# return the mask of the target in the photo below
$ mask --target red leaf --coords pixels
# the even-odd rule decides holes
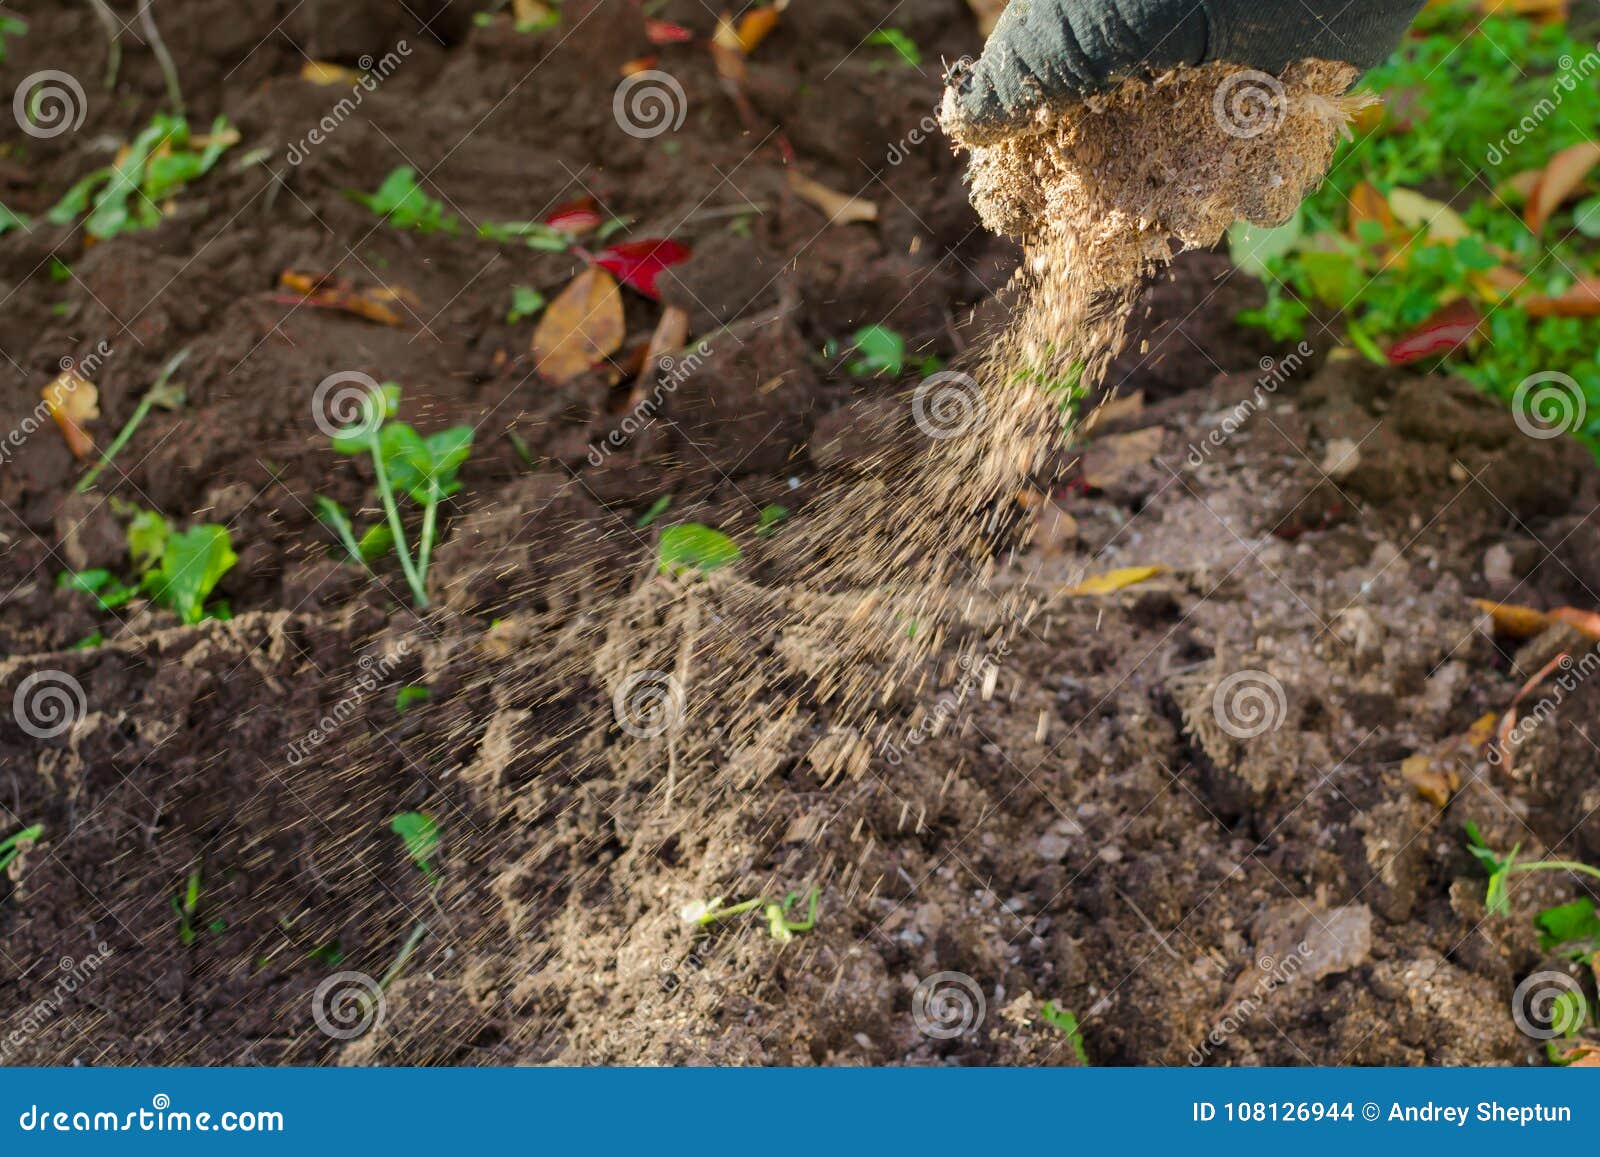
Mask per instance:
[[[600,252],[593,260],[596,265],[612,273],[621,281],[654,300],[659,300],[656,283],[662,271],[691,257],[690,247],[669,239],[650,239],[614,245]]]
[[[552,228],[574,235],[582,235],[599,227],[603,221],[593,197],[586,196],[557,207],[544,219],[544,223]]]
[[[687,42],[693,40],[693,33],[688,29],[678,24],[652,19],[646,19],[646,35],[652,44],[659,45]]]
[[[1446,355],[1464,343],[1476,333],[1483,320],[1475,305],[1466,299],[1459,299],[1436,311],[1427,321],[1392,344],[1385,353],[1391,365],[1404,365],[1429,357]]]

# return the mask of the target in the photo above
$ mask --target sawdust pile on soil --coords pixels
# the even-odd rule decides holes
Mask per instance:
[[[1352,103],[1341,96],[1358,75],[1350,67],[1305,60],[1277,79],[1224,64],[1181,70],[1066,110],[1007,139],[972,147],[972,199],[989,227],[1024,238],[1028,256],[1010,292],[1017,302],[1010,322],[969,366],[931,375],[909,397],[909,417],[855,473],[842,479],[779,538],[748,551],[742,572],[686,582],[653,575],[623,602],[593,660],[624,730],[663,768],[664,838],[704,826],[704,815],[728,789],[746,790],[797,756],[810,762],[827,786],[841,777],[861,779],[905,725],[943,727],[924,707],[933,696],[970,680],[1038,610],[1026,590],[995,591],[990,580],[1007,551],[1020,545],[1014,498],[1061,466],[1073,435],[1071,416],[1120,348],[1133,300],[1148,276],[1184,247],[1213,245],[1236,218],[1279,224],[1323,175]]]

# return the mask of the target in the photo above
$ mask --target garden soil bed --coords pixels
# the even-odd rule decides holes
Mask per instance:
[[[1497,643],[1470,599],[1600,607],[1599,471],[1576,444],[1535,440],[1465,385],[1330,358],[1331,334],[1291,357],[1230,320],[1261,291],[1215,254],[1190,254],[1145,295],[1132,348],[1113,367],[1121,401],[1058,480],[1023,499],[1034,544],[993,571],[990,594],[1032,590],[1042,609],[991,645],[977,681],[944,676],[895,701],[904,737],[861,760],[839,759],[825,706],[784,721],[772,755],[664,790],[680,749],[622,733],[612,713],[630,622],[686,607],[714,634],[730,573],[685,586],[655,576],[650,508],[750,535],[762,506],[782,502],[796,524],[828,482],[864,468],[908,381],[856,377],[824,347],[871,323],[894,327],[918,354],[956,359],[999,322],[1016,249],[979,229],[950,151],[920,128],[939,95],[938,60],[973,52],[978,36],[962,0],[796,3],[751,60],[746,88],[760,131],[743,122],[702,45],[659,50],[688,98],[683,128],[653,141],[621,132],[611,106],[621,64],[653,51],[632,4],[568,0],[560,28],[528,36],[459,8],[362,3],[173,1],[159,12],[196,122],[226,113],[243,141],[153,229],[87,247],[73,228],[44,225],[0,239],[0,395],[8,428],[23,421],[63,362],[109,348],[96,374],[104,444],[169,357],[187,346],[185,410],[154,413],[93,492],[72,493],[82,469],[47,423],[0,470],[0,702],[37,672],[63,672],[83,688],[84,713],[68,731],[40,739],[0,714],[0,835],[43,824],[0,893],[0,1053],[8,1063],[411,1063],[1074,1064],[1078,1057],[1041,1002],[1076,1013],[1093,1064],[1522,1063],[1543,1054],[1512,1022],[1512,990],[1543,967],[1530,915],[1576,894],[1565,878],[1519,877],[1511,916],[1488,916],[1461,826],[1474,820],[1497,848],[1600,857],[1600,684],[1582,684],[1504,765],[1464,740],[1434,760],[1460,787],[1425,799],[1401,767],[1465,734],[1575,637]],[[555,387],[533,372],[529,323],[504,320],[514,285],[554,294],[583,267],[573,256],[385,227],[346,196],[411,163],[463,222],[534,218],[583,195],[634,223],[626,237],[674,236],[696,252],[661,285],[712,347],[643,432],[590,462],[630,403],[600,370]],[[312,418],[316,383],[350,369],[402,384],[404,417],[424,431],[466,421],[477,433],[434,567],[435,610],[409,611],[398,571],[347,566],[312,510],[317,494],[367,509],[371,474],[331,451]],[[70,71],[90,93],[85,125],[50,141],[6,135],[0,202],[36,218],[160,107],[162,80],[131,32],[115,97],[100,90],[105,48],[87,6],[39,5],[8,71]],[[228,527],[241,561],[221,585],[235,617],[192,627],[134,605],[109,614],[55,582],[60,571],[123,565],[122,502]],[[401,328],[276,301],[283,269],[312,270],[416,295]],[[299,78],[307,58],[354,66],[405,39],[405,63],[298,166],[283,157],[345,92]],[[687,904],[803,892],[820,888],[817,926],[779,945],[757,913],[699,929],[679,917]],[[385,976],[382,1019],[357,1036],[329,1030],[319,987],[341,970]],[[779,125],[808,175],[879,205],[877,222],[834,225],[787,184]],[[388,819],[426,810],[443,830],[437,884],[410,862]],[[1164,572],[1108,596],[1073,594],[1083,576],[1140,564]],[[921,70],[861,43],[883,19],[922,46]],[[629,292],[629,347],[647,340],[662,307]],[[1244,685],[1265,688],[1260,733],[1227,715]],[[710,35],[704,6],[670,0],[658,15]],[[196,871],[203,886],[188,936],[173,905]],[[93,957],[93,976],[53,1003],[63,976]],[[828,640],[750,639],[748,646],[815,650]],[[411,683],[432,693],[402,716],[394,692]]]

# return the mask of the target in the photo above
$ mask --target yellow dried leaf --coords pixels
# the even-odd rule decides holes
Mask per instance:
[[[1114,593],[1127,587],[1141,583],[1166,572],[1167,567],[1157,565],[1121,568],[1087,579],[1080,584],[1067,590],[1066,594],[1076,596],[1088,596]]]
[[[736,32],[739,49],[748,56],[776,27],[779,21],[780,9],[775,4],[749,10],[739,20]]]
[[[1433,756],[1425,753],[1411,755],[1401,765],[1401,777],[1415,789],[1419,796],[1441,809],[1447,806],[1454,791],[1460,787],[1459,775],[1453,768],[1436,764]]]
[[[61,372],[42,392],[42,396],[52,417],[58,426],[69,450],[80,461],[94,450],[93,440],[83,427],[88,423],[99,418],[97,387],[70,368]]]
[[[1388,198],[1389,205],[1399,223],[1409,229],[1426,228],[1428,237],[1434,242],[1451,243],[1470,237],[1472,232],[1462,217],[1447,205],[1410,189],[1396,188],[1391,191]]]
[[[546,309],[534,333],[532,349],[536,370],[543,376],[558,383],[565,383],[616,351],[625,339],[625,324],[622,298],[616,280],[605,270],[592,267],[577,276]]]
[[[795,194],[824,213],[829,219],[829,224],[844,224],[875,221],[879,217],[876,203],[835,191],[807,177],[792,167],[788,172],[788,181]]]
[[[1514,639],[1529,638],[1542,632],[1549,624],[1549,617],[1545,613],[1532,608],[1515,604],[1499,603],[1482,599],[1472,599],[1473,605],[1491,617],[1496,633]]]
[[[302,79],[316,85],[325,86],[340,84],[354,84],[359,82],[361,74],[343,66],[321,61],[308,61],[301,67],[299,75]]]

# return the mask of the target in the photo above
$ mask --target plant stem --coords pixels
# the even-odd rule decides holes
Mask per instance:
[[[114,89],[120,68],[122,54],[119,21],[104,0],[88,0],[106,35],[108,46],[108,58],[104,80],[104,85],[107,90]]]
[[[436,494],[430,493],[425,509],[419,544],[418,570],[424,581],[428,573],[431,551],[436,532],[437,512],[439,500]]]
[[[368,436],[370,455],[374,466],[376,485],[383,503],[402,569],[415,597],[418,609],[426,609],[429,605],[425,587],[413,561],[398,508],[383,462],[383,456],[378,435],[379,423],[374,425]]]
[[[124,447],[161,396],[172,376],[189,355],[190,350],[185,348],[167,362],[150,388],[141,399],[134,412],[102,455],[100,460],[84,477],[75,488],[75,493],[83,494],[89,489],[112,460]]]
[[[1600,868],[1576,861],[1533,861],[1513,864],[1508,869],[1508,873],[1544,870],[1564,870],[1589,875],[1600,880]]]
[[[158,64],[165,79],[169,97],[175,114],[180,117],[185,116],[184,104],[175,63],[155,23],[151,9],[151,0],[141,0],[138,16],[147,41],[157,59]]]

